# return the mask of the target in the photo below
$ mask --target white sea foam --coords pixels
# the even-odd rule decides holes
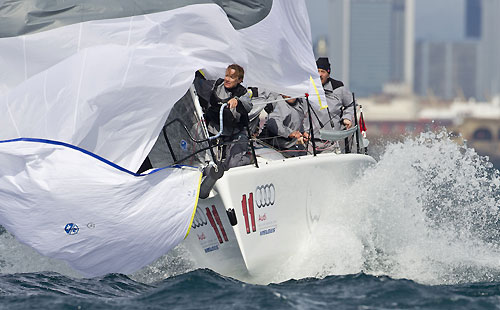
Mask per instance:
[[[191,271],[196,269],[194,261],[191,259],[189,254],[182,244],[180,244],[165,255],[154,262],[131,275],[131,278],[137,281],[145,283],[151,283],[163,280],[164,279]]]
[[[275,280],[279,281],[288,278],[319,277],[363,272],[376,275],[386,275],[396,278],[405,278],[428,284],[439,284],[484,281],[500,281],[500,175],[487,161],[476,154],[474,150],[457,144],[449,138],[446,132],[434,133],[425,133],[416,138],[409,138],[401,142],[388,145],[377,164],[366,172],[349,192],[341,194],[328,214],[322,215],[322,222],[306,247],[292,257]]]

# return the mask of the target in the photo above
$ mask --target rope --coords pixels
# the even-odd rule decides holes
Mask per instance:
[[[225,103],[221,105],[219,113],[220,123],[220,129],[218,133],[214,136],[208,137],[208,140],[213,140],[218,138],[222,135],[223,129],[223,111],[224,109],[227,105],[227,103]]]

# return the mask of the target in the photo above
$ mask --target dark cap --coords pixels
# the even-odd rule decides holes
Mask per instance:
[[[317,67],[318,69],[322,69],[330,73],[330,65],[329,61],[327,57],[319,57],[317,61],[316,60]]]

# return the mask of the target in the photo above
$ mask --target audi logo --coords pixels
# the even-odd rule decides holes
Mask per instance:
[[[200,208],[197,208],[193,219],[192,226],[193,229],[207,225],[208,221],[206,214],[203,213]]]
[[[263,185],[261,186],[257,186],[255,192],[255,205],[259,208],[274,205],[275,201],[275,188],[273,184],[272,183],[270,184]]]

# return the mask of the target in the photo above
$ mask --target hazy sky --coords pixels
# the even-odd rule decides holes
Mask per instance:
[[[464,0],[416,0],[415,33],[416,39],[454,40],[458,40],[464,38],[464,5]],[[321,36],[325,36],[328,32],[328,4],[329,0],[307,0],[306,4],[308,8],[311,25],[312,36],[314,41]]]

